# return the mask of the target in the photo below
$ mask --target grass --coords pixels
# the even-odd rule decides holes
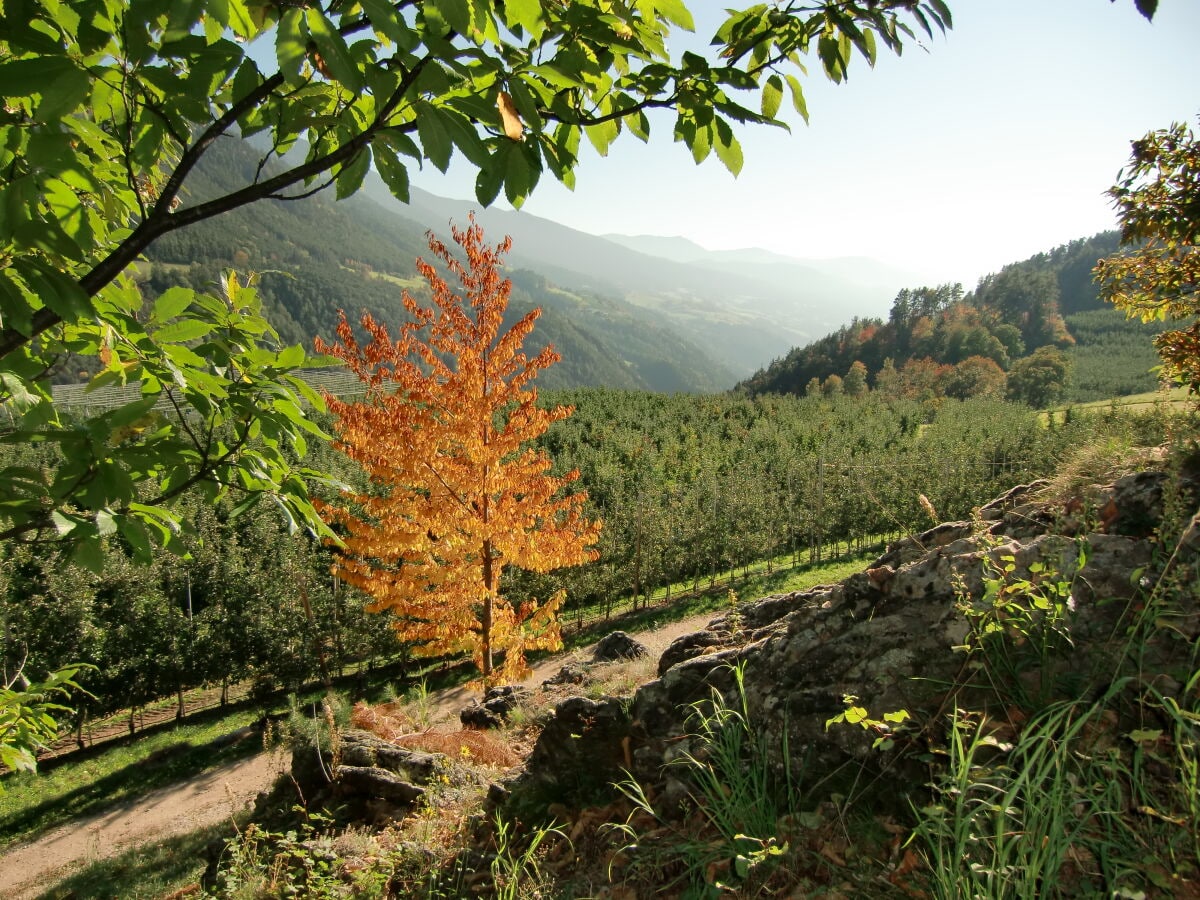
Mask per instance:
[[[803,767],[790,752],[785,736],[778,749],[782,765],[774,763],[764,735],[751,717],[746,700],[743,670],[735,665],[732,670],[737,696],[730,702],[715,690],[710,700],[691,705],[689,742],[692,747],[670,761],[688,787],[688,802],[696,813],[678,821],[657,811],[642,785],[630,777],[615,786],[632,808],[625,820],[599,826],[624,843],[610,859],[622,871],[619,877],[640,886],[649,883],[665,891],[681,890],[685,896],[701,897],[774,895],[799,886],[801,868],[782,827],[803,810],[806,799],[802,790]]]
[[[165,897],[198,895],[199,882],[206,866],[205,852],[209,844],[228,835],[232,827],[227,823],[197,830],[167,839],[152,845],[131,849],[117,856],[91,863],[40,895],[39,900],[151,900]]]
[[[121,745],[113,745],[85,759],[61,765],[41,774],[24,774],[6,778],[0,800],[0,849],[72,819],[89,815],[260,751],[261,743],[256,737],[214,748],[211,742],[252,723],[258,714],[252,710],[241,710],[198,724],[186,724]]]
[[[1177,410],[1184,410],[1194,406],[1195,400],[1185,387],[1177,387],[1167,390],[1161,389],[1143,393],[1088,402],[1066,404],[1041,412],[1040,416],[1043,424],[1047,424],[1052,416],[1057,424],[1063,422],[1068,411],[1075,412],[1101,412],[1114,409],[1125,411],[1149,410],[1161,404]]]

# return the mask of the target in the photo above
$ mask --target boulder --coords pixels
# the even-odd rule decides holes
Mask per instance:
[[[586,671],[584,666],[575,663],[561,667],[557,674],[543,681],[542,686],[546,689],[557,686],[578,685],[583,683]]]
[[[503,725],[512,709],[521,703],[532,699],[532,692],[527,688],[520,685],[507,685],[490,688],[485,693],[482,703],[474,701],[460,711],[460,721],[464,727],[479,729],[497,728]]]
[[[648,648],[643,644],[622,631],[615,631],[600,640],[596,645],[593,652],[593,662],[609,662],[630,660],[648,655]]]
[[[425,789],[405,780],[395,773],[377,766],[363,766],[341,765],[336,769],[338,796],[354,795],[359,798],[376,798],[404,805],[410,805],[425,794]]]

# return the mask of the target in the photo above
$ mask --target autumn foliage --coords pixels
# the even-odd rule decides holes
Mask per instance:
[[[1189,127],[1178,123],[1133,142],[1132,158],[1109,193],[1117,209],[1125,252],[1099,261],[1094,272],[1101,294],[1129,316],[1148,321],[1171,321],[1189,325],[1164,331],[1154,342],[1163,361],[1162,376],[1186,384],[1194,395],[1200,395],[1200,187],[1200,141]]]
[[[402,637],[415,642],[423,656],[471,652],[486,682],[515,679],[526,673],[525,651],[562,647],[556,615],[564,593],[513,608],[502,596],[501,577],[506,565],[541,572],[594,560],[600,525],[582,515],[586,494],[566,492],[579,473],[552,476],[549,456],[527,445],[573,411],[570,407],[539,408],[533,378],[560,357],[550,346],[530,360],[521,349],[541,311],[535,310],[501,333],[511,285],[498,274],[502,256],[511,247],[511,238],[492,248],[484,245],[482,229],[472,220],[470,227],[452,232],[466,257],[465,265],[431,234],[429,248],[460,283],[465,297],[455,294],[431,264],[418,259],[418,269],[430,286],[430,305],[423,305],[406,292],[402,299],[411,318],[394,341],[384,326],[365,313],[360,322],[370,340],[361,345],[343,313],[334,344],[318,341],[317,350],[340,358],[366,385],[366,399],[351,404],[329,397],[340,449],[365,468],[373,487],[368,493],[343,495],[344,504],[322,508],[329,521],[344,532],[345,546],[334,572],[373,597],[372,610],[394,610]]]

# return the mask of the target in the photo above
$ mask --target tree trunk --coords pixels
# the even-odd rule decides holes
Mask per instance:
[[[483,557],[482,561],[483,577],[486,593],[484,600],[481,619],[482,659],[482,671],[485,682],[491,677],[493,668],[492,628],[493,604],[493,580],[492,547],[490,539],[485,539],[483,543]]]

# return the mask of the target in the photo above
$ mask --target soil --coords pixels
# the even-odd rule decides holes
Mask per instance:
[[[287,756],[276,751],[233,762],[174,786],[161,789],[97,815],[69,822],[0,855],[0,897],[22,900],[38,896],[80,867],[147,843],[220,823],[247,807],[287,769]],[[710,612],[659,627],[655,631],[634,633],[655,658],[677,637],[702,629],[717,614]],[[431,695],[430,720],[434,725],[452,723],[457,728],[457,714],[477,693],[461,686]],[[591,646],[541,660],[524,684],[537,687],[568,662],[590,660]]]

